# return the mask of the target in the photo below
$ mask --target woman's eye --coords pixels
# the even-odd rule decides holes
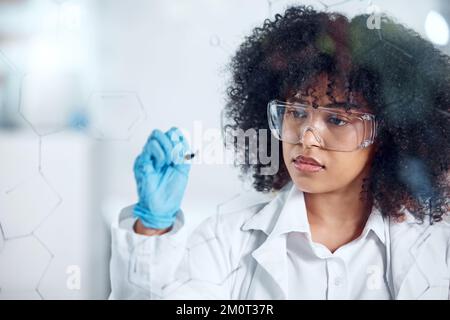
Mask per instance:
[[[297,110],[287,110],[287,112],[286,112],[288,117],[299,118],[301,118],[305,116],[305,113],[301,111]]]
[[[346,125],[348,122],[344,119],[338,116],[330,116],[328,120],[328,121],[334,125],[341,126]]]

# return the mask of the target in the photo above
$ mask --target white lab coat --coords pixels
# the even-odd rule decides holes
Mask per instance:
[[[180,211],[173,229],[165,235],[149,237],[138,235],[129,230],[119,227],[119,220],[132,216],[132,206],[125,208],[112,224],[112,254],[110,268],[112,290],[110,299],[289,299],[288,294],[286,235],[277,230],[277,219],[292,183],[290,183],[275,195],[269,195],[267,199],[235,211],[212,216],[199,225],[186,242],[179,234],[184,224],[184,214]],[[407,221],[398,224],[389,219],[385,219],[387,226],[386,236],[390,238],[386,259],[387,265],[385,276],[391,291],[391,296],[397,299],[450,299],[450,225],[445,222],[436,223],[432,225],[426,222],[419,224],[415,222],[413,217],[408,213]]]

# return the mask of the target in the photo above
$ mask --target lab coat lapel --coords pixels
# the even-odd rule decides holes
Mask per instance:
[[[391,251],[390,255],[392,272],[392,282],[394,290],[395,299],[399,300],[404,299],[418,299],[431,285],[430,280],[426,275],[426,267],[423,263],[428,263],[433,260],[433,251],[429,246],[429,241],[431,234],[431,230],[430,226],[420,225],[402,225],[403,223],[407,224],[409,222],[398,223],[390,222],[391,246]]]
[[[288,290],[287,267],[286,233],[277,232],[276,227],[281,211],[286,202],[286,198],[294,184],[288,183],[277,195],[274,199],[267,204],[264,208],[243,225],[242,230],[258,230],[264,232],[266,236],[265,240],[257,249],[252,252],[252,256],[257,263],[254,278],[259,280],[253,281],[248,293],[248,297],[252,299],[286,299]]]
[[[265,291],[270,293],[270,297],[265,297],[272,299],[286,299],[288,290],[287,266],[286,234],[270,237],[257,249],[251,254],[257,262],[260,269],[256,271],[260,278],[257,285],[264,286],[260,292]],[[268,277],[268,281],[262,281],[261,277]],[[262,274],[261,270],[265,270]],[[260,288],[253,288],[254,290]]]

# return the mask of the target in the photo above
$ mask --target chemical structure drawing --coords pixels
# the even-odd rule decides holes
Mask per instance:
[[[88,116],[90,129],[87,133],[93,138],[99,140],[126,141],[130,139],[137,126],[147,118],[146,113],[141,100],[137,92],[127,91],[100,91],[94,92],[90,95],[86,112]]]
[[[47,137],[62,133],[74,128],[88,134],[94,132],[99,134],[92,139],[104,141],[129,139],[139,122],[147,116],[137,92],[98,92],[92,94],[88,102],[95,108],[93,119],[86,120],[88,110],[79,108],[82,103],[71,105],[74,101],[83,101],[82,95],[72,74],[29,72],[19,69],[4,52],[0,50],[0,82],[7,90],[8,96],[2,95],[0,121],[4,128],[22,127],[17,143],[7,146],[12,140],[13,134],[5,130],[0,137],[0,144],[8,153],[2,156],[2,166],[0,175],[0,299],[20,298],[33,299],[45,299],[40,287],[46,277],[55,256],[53,251],[38,235],[41,228],[62,204],[63,198],[53,186],[43,169],[43,146]],[[68,30],[67,21],[73,16],[67,16],[68,11],[61,7],[56,11],[66,16],[57,18],[59,24],[66,24],[58,29]],[[55,1],[58,6],[73,6],[74,1]],[[111,131],[108,121],[119,130]],[[69,27],[77,27],[72,22]],[[127,104],[120,107],[120,103]]]
[[[2,222],[3,230],[6,240],[30,235],[44,222],[46,218],[54,212],[61,202],[61,198],[51,186],[43,174],[39,173],[32,178],[6,191],[1,195],[0,208],[0,219]],[[27,198],[27,202],[22,200]]]
[[[223,40],[216,34],[212,34],[210,37],[209,44],[211,47],[220,49],[222,52],[228,56],[232,54],[233,51],[230,45]]]
[[[2,259],[0,259],[0,299],[12,299],[16,298],[25,299],[29,298],[34,299],[44,299],[39,290],[39,286],[49,267],[54,256],[42,242],[35,235],[20,237],[12,239],[6,239],[4,243],[2,251],[0,252]]]

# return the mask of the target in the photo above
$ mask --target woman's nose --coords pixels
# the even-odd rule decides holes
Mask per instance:
[[[308,127],[304,129],[302,133],[302,137],[301,141],[304,146],[309,148],[313,146],[320,147],[321,145],[321,138],[318,134],[313,128],[309,127]]]

